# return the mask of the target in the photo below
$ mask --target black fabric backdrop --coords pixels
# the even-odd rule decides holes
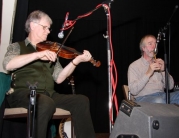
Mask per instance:
[[[169,51],[168,34],[169,30],[167,24],[174,10],[174,7],[179,4],[178,0],[152,0],[148,1],[138,0],[115,0],[111,3],[112,31],[112,38],[114,55],[114,59],[118,73],[118,82],[116,91],[119,105],[124,98],[122,90],[122,85],[127,83],[127,71],[129,64],[140,57],[139,42],[143,35],[150,34],[157,35],[160,29],[167,27],[166,35],[167,43],[167,55],[170,59],[169,65],[170,73],[174,76],[175,81],[179,81],[179,69],[178,58],[179,44],[178,40],[179,36],[179,13],[178,9],[170,21],[171,29],[171,40],[170,53]],[[95,59],[101,61],[101,65],[99,68],[93,67],[92,63],[80,63],[73,74],[75,82],[76,94],[83,94],[89,97],[91,105],[91,113],[96,133],[97,132],[109,132],[108,99],[108,77],[107,54],[107,42],[103,35],[106,34],[107,28],[107,22],[105,10],[100,8],[88,17],[78,20],[70,36],[65,43],[66,46],[69,46],[81,52],[85,49],[89,50]],[[99,4],[103,2],[102,0],[96,0],[88,1],[80,0],[76,1],[66,0],[65,1],[59,0],[31,0],[27,1],[22,0],[18,0],[17,10],[14,27],[13,42],[23,40],[26,36],[24,29],[24,25],[27,15],[34,10],[43,10],[53,19],[52,31],[47,40],[61,43],[64,40],[57,38],[63,23],[66,13],[69,12],[69,20],[76,19],[77,16],[84,14],[94,9]],[[54,88],[62,93],[71,93],[71,87],[68,79],[59,85]],[[163,58],[164,54],[164,46],[161,40],[158,47],[159,51],[157,57]],[[71,60],[60,58],[61,63],[64,66],[70,62]],[[65,36],[69,30],[64,32]],[[114,111],[114,119],[115,117],[115,109]]]

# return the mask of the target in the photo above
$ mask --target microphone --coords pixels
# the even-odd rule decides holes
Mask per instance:
[[[154,54],[156,54],[154,56],[156,60],[156,56],[158,52],[158,44],[161,39],[161,31],[159,29],[159,33],[158,33],[156,46],[154,50]]]
[[[68,19],[69,13],[67,11],[66,15],[65,20],[62,26],[62,28],[58,35],[58,36],[61,40],[64,36],[64,35],[63,31],[66,26],[66,22]]]
[[[157,39],[157,44],[161,39],[161,32],[159,31]]]

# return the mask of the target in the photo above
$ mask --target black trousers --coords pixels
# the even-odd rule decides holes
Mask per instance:
[[[50,120],[51,120],[52,116],[55,111],[56,107],[61,108],[67,110],[71,112],[74,125],[74,129],[76,137],[77,138],[95,138],[95,134],[91,118],[89,107],[89,101],[87,97],[82,95],[67,95],[56,93],[55,93],[50,97],[44,94],[38,94],[37,92],[36,101],[36,126],[35,130],[36,134],[36,138],[46,138],[47,127]],[[12,107],[23,107],[28,109],[29,103],[29,91],[18,91],[20,92],[15,92],[8,96],[7,95],[7,100],[11,108]]]

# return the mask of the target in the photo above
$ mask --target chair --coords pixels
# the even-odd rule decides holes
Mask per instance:
[[[129,90],[128,85],[124,85],[122,86],[123,90],[124,96],[126,100],[130,100],[134,101],[134,98],[131,94]]]
[[[4,119],[8,119],[23,118],[27,118],[28,116],[28,110],[24,108],[21,107],[17,108],[7,108],[5,104],[6,104],[5,98],[0,100],[4,102],[1,102],[0,104],[2,103],[1,107],[2,117],[1,121],[2,123],[1,125],[3,125],[3,121]],[[0,82],[1,80],[0,91],[1,95],[2,93],[3,98],[6,96],[4,96],[7,91],[10,87],[10,75],[8,75],[4,73],[0,72],[0,77],[1,75]],[[52,119],[61,119],[59,120],[64,119],[71,118],[71,113],[68,111],[60,108],[56,108],[56,112],[53,115]],[[76,137],[74,135],[73,123],[72,122],[74,121],[71,121],[71,136],[72,138]],[[1,135],[2,130],[2,126],[1,127],[0,134]]]
[[[20,118],[26,118],[28,117],[28,113],[27,109],[20,107],[18,108],[5,108],[3,119],[7,119]],[[71,113],[68,111],[60,108],[56,108],[56,111],[53,115],[52,119],[54,120],[55,119],[60,119],[58,120],[63,119],[71,118]],[[74,133],[72,121],[71,122],[71,138],[74,138]]]

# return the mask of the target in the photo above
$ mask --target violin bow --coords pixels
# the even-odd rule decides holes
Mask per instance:
[[[69,36],[74,28],[73,26],[70,30],[62,43],[62,44],[59,45],[63,46]],[[61,48],[60,46],[57,52],[57,56],[59,53]]]

